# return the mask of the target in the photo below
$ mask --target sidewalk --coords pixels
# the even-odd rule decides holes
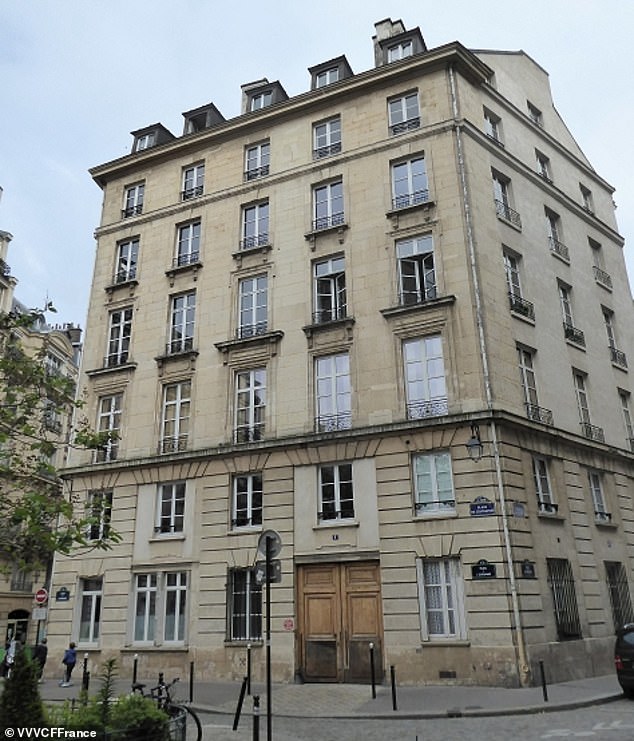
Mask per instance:
[[[614,675],[610,675],[549,685],[547,689],[549,699],[545,703],[541,686],[521,689],[510,689],[490,687],[440,686],[396,687],[397,711],[393,709],[391,685],[381,685],[376,688],[376,699],[372,699],[372,688],[368,685],[346,684],[274,684],[272,688],[272,709],[276,716],[311,718],[432,718],[468,716],[506,715],[545,712],[603,703],[622,697],[622,692]],[[239,682],[195,682],[193,708],[205,712],[234,716],[242,686]],[[73,687],[61,688],[56,680],[49,679],[40,685],[42,698],[46,701],[61,701],[80,697],[81,673],[74,679]],[[260,714],[266,714],[265,686],[261,683],[252,683],[252,695],[260,694]],[[188,700],[189,684],[183,681],[174,696],[180,700]],[[117,693],[130,693],[130,680],[117,680]],[[253,706],[252,697],[245,696],[242,714],[251,714]],[[89,694],[95,694],[99,688],[99,681],[92,680]],[[156,679],[150,679],[146,681],[148,688],[156,684]]]

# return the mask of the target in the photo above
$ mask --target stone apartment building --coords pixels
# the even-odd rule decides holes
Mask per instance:
[[[212,103],[184,113],[184,131],[177,137],[159,123],[134,131],[132,153],[90,171],[104,195],[89,313],[81,384],[97,428],[117,432],[117,439],[95,454],[73,453],[66,484],[123,537],[111,551],[56,559],[48,639],[54,651],[72,637],[95,664],[113,655],[127,674],[136,654],[142,674],[183,673],[192,660],[200,678],[241,678],[249,645],[256,675],[264,671],[263,589],[254,569],[263,532],[280,534],[280,581],[271,586],[272,671],[278,681],[367,681],[371,642],[380,674],[393,664],[401,683],[452,682],[514,686],[534,681],[536,664],[543,659],[553,680],[611,671],[614,627],[632,617],[631,589],[634,540],[634,431],[632,419],[634,316],[610,186],[591,166],[553,105],[547,73],[524,52],[469,50],[456,41],[428,50],[419,29],[386,19],[376,24],[374,68],[354,74],[344,55],[310,67],[310,89],[290,98],[279,81],[263,79],[242,86],[242,114],[226,120]]]

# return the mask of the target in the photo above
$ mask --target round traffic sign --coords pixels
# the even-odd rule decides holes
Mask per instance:
[[[35,594],[34,598],[36,603],[40,605],[45,604],[48,600],[48,591],[44,588],[39,588]]]

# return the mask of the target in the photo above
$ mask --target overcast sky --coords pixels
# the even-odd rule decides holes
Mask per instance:
[[[355,74],[372,67],[374,23],[385,18],[402,19],[407,28],[419,26],[429,49],[457,39],[469,48],[524,50],[549,72],[556,107],[598,173],[616,188],[617,220],[625,241],[630,280],[634,284],[634,85],[634,4],[633,0],[322,0],[315,2],[281,0],[229,2],[201,0],[0,0],[0,185],[5,189],[0,208],[0,228],[14,235],[7,260],[19,281],[16,296],[29,306],[42,306],[48,295],[58,308],[57,321],[84,325],[94,257],[94,230],[100,219],[101,192],[86,170],[130,152],[130,131],[160,121],[177,136],[182,133],[182,112],[213,101],[226,119],[240,114],[240,84],[263,78],[280,81],[291,97],[309,88],[308,67],[345,53]]]

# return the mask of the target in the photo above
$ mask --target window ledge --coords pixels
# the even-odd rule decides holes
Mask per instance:
[[[347,340],[351,342],[353,338],[352,332],[355,321],[354,317],[350,316],[328,321],[310,324],[301,328],[309,342],[309,346],[312,347],[312,341],[315,334],[335,329],[342,328],[345,330]]]
[[[422,647],[437,646],[452,646],[469,647],[471,644],[470,640],[466,639],[445,637],[434,638],[430,636],[422,641]]]
[[[124,653],[155,652],[189,652],[189,645],[184,643],[176,644],[167,643],[159,644],[155,644],[141,643],[135,644],[133,643],[117,649]]]
[[[227,536],[236,536],[254,533],[262,533],[263,529],[262,525],[256,525],[254,526],[236,526],[227,531]]]
[[[432,510],[422,513],[424,512],[415,513],[413,517],[413,521],[416,522],[430,520],[457,518],[458,515],[455,509],[439,510]]]
[[[618,529],[618,524],[611,520],[605,520],[594,518],[594,522],[597,527],[601,529],[614,530]]]
[[[514,318],[524,322],[532,326],[536,325],[535,319],[522,313],[519,311],[511,309],[511,316]]]
[[[315,249],[317,237],[322,235],[335,233],[338,234],[339,243],[343,245],[345,232],[349,227],[347,223],[343,223],[313,230],[305,233],[304,237],[310,244],[311,251]]]
[[[570,346],[583,352],[586,352],[586,348],[585,345],[576,342],[569,338],[565,338],[566,344]]]
[[[152,543],[170,541],[170,542],[177,541],[186,541],[186,535],[182,533],[171,534],[167,533],[165,534],[155,534],[149,538],[149,542]]]
[[[264,646],[264,640],[260,638],[256,639],[227,639],[223,642],[225,647],[234,647],[244,649],[248,644],[253,648],[260,648]]]
[[[313,526],[313,530],[316,531],[332,528],[343,528],[347,527],[354,528],[358,528],[360,524],[358,520],[351,518],[342,518],[344,519],[330,520],[321,520],[318,524]]]
[[[136,362],[128,362],[118,365],[114,365],[106,367],[102,367],[94,369],[86,370],[86,375],[90,377],[95,377],[95,376],[111,374],[123,371],[134,371],[137,365]]]
[[[165,271],[165,275],[170,279],[170,287],[174,286],[175,277],[176,275],[185,273],[191,271],[193,280],[196,281],[198,270],[203,267],[202,263],[198,260],[192,262],[180,265],[176,265]]]
[[[439,307],[445,306],[449,306],[455,303],[456,299],[456,295],[446,295],[434,299],[430,299],[416,304],[400,305],[380,310],[380,313],[387,319],[414,312],[428,310]]]
[[[538,518],[546,520],[550,520],[557,521],[562,523],[566,520],[564,516],[556,512],[552,512],[539,511],[537,514]]]
[[[105,291],[109,294],[110,298],[114,292],[118,289],[123,288],[128,288],[130,292],[130,295],[133,295],[136,287],[138,286],[139,282],[135,277],[130,279],[113,283],[106,286]]]
[[[430,209],[436,207],[436,202],[432,198],[418,203],[414,203],[399,207],[393,207],[386,212],[386,218],[392,218],[400,214],[407,213],[421,209]]]
[[[237,262],[240,268],[243,259],[252,255],[262,255],[265,260],[267,256],[272,249],[272,244],[268,243],[261,245],[256,245],[252,247],[247,247],[233,252],[232,255],[233,259]]]
[[[246,348],[254,346],[266,345],[269,346],[272,355],[277,354],[277,346],[284,336],[284,332],[280,330],[276,330],[257,335],[250,337],[235,339],[214,343],[216,348],[223,353],[223,364],[227,365],[228,361],[229,353],[237,349]]]

